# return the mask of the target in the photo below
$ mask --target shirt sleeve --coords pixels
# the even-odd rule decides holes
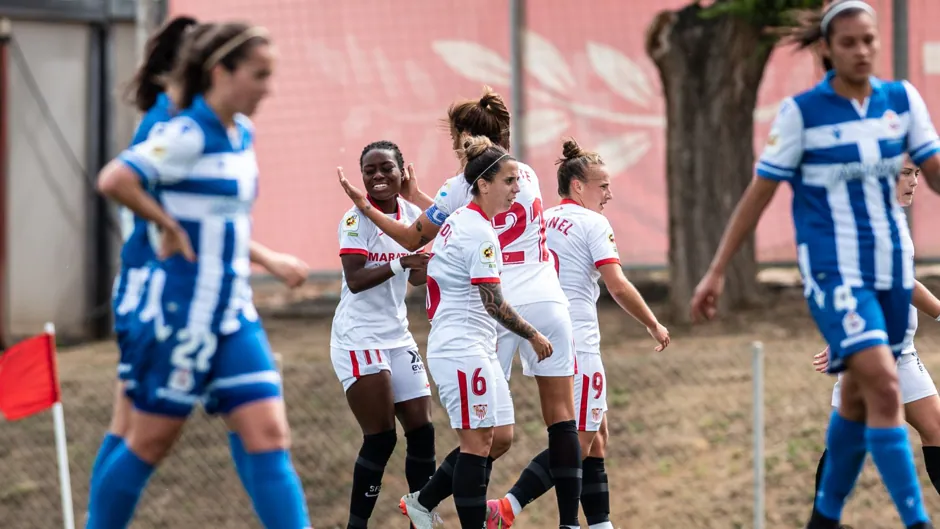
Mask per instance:
[[[359,255],[368,256],[369,252],[369,241],[371,234],[370,223],[364,222],[360,213],[358,210],[352,210],[345,215],[341,221],[338,229],[340,250],[339,255],[357,254]]]
[[[920,165],[930,157],[940,152],[940,141],[924,101],[918,91],[912,84],[906,81],[902,81],[908,99],[910,120],[907,143],[907,151],[915,164]]]
[[[756,172],[759,177],[777,181],[784,181],[792,179],[798,168],[803,155],[803,143],[802,139],[803,121],[801,112],[795,101],[791,98],[787,98],[781,104],[767,140],[765,147],[756,165]]]
[[[119,155],[118,159],[132,169],[145,182],[153,184],[170,184],[178,182],[186,178],[203,153],[205,139],[202,130],[192,119],[185,117],[178,117],[164,124],[159,124],[153,127],[146,140],[127,149]]]
[[[471,284],[476,285],[483,283],[500,283],[498,262],[501,260],[498,239],[493,229],[480,229],[477,236],[464,247],[469,260],[470,280]]]
[[[589,250],[596,269],[607,264],[620,264],[620,260],[614,234],[611,226],[609,222],[606,218],[601,218],[593,228],[589,241]]]
[[[444,183],[435,196],[433,205],[424,212],[430,221],[439,227],[441,227],[448,217],[457,209],[466,204],[457,203],[460,198],[452,187],[450,179]]]

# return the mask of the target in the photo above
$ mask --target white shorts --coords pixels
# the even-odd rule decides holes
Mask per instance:
[[[508,384],[495,357],[486,357],[481,355],[446,358],[434,357],[427,359],[431,375],[437,385],[441,402],[448,414],[453,429],[476,429],[510,425],[514,423],[514,410]]]
[[[334,371],[342,384],[345,393],[361,377],[387,371],[391,372],[391,380],[394,402],[397,403],[432,395],[424,363],[415,345],[390,349],[347,350],[331,347],[331,358]]]
[[[514,307],[521,317],[532,325],[549,340],[553,347],[552,355],[540,362],[529,341],[497,324],[497,355],[506,380],[510,378],[513,358],[517,350],[520,352],[524,376],[572,376],[574,372],[575,351],[571,319],[567,308],[564,304],[556,302],[539,302]]]
[[[606,396],[607,392],[606,377],[601,355],[594,353],[577,352],[577,372],[574,377],[574,400],[578,431],[598,432],[604,415],[608,408]]]
[[[916,354],[904,354],[899,357],[897,365],[900,389],[902,394],[902,403],[907,404],[938,394],[938,390],[926,368]],[[841,402],[840,386],[841,373],[834,387],[832,397],[832,406],[838,408]]]

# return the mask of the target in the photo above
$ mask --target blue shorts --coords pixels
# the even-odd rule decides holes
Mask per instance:
[[[169,336],[161,340],[154,322],[137,323],[143,330],[137,334],[140,340],[132,346],[132,380],[126,391],[136,408],[147,413],[182,418],[188,416],[197,404],[202,404],[207,412],[227,414],[242,405],[261,400],[282,397],[281,381],[266,334],[259,321],[250,321],[241,317],[241,327],[232,334],[222,335],[206,332],[192,332],[186,329],[171,332]]]
[[[132,367],[129,355],[137,340],[135,333],[140,330],[134,328],[137,313],[146,290],[146,286],[151,273],[150,265],[136,268],[122,267],[120,272],[115,281],[112,294],[112,310],[114,321],[114,330],[119,351],[119,361],[117,369],[118,379],[125,382],[132,379],[131,371]]]
[[[851,355],[868,348],[880,345],[889,346],[896,358],[900,355],[909,322],[909,309],[913,290],[901,288],[886,290],[876,290],[870,287],[848,287],[837,280],[816,283],[807,298],[811,314],[819,330],[829,345],[829,373],[837,373],[846,370],[845,360]]]

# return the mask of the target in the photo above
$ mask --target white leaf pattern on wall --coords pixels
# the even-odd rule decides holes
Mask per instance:
[[[600,143],[596,149],[603,159],[611,175],[615,176],[636,163],[645,155],[652,145],[650,135],[645,132],[632,132],[609,138]]]
[[[567,113],[559,110],[551,109],[541,109],[536,111],[526,112],[523,116],[523,125],[525,144],[529,147],[536,147],[553,142],[559,142],[562,134],[566,131],[570,124]]]
[[[575,86],[575,81],[571,70],[560,51],[546,39],[530,31],[525,31],[525,69],[534,77],[546,87],[560,94],[568,94]]]
[[[454,70],[465,78],[490,85],[503,86],[508,86],[510,82],[511,69],[509,63],[496,52],[478,43],[467,41],[433,41],[432,46],[433,50]]]
[[[432,79],[425,69],[420,66],[413,60],[409,59],[405,64],[405,74],[414,95],[422,99],[430,101],[436,100],[436,93]]]
[[[393,99],[399,98],[403,91],[398,75],[395,68],[386,56],[382,48],[373,48],[373,54],[376,66],[380,74],[380,78],[378,81],[383,87],[387,96]]]
[[[613,92],[632,102],[643,106],[647,106],[654,93],[644,72],[639,66],[619,51],[609,46],[589,41],[587,45],[588,57],[595,71],[606,83]]]

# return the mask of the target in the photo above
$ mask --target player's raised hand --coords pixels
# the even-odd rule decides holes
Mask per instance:
[[[162,239],[158,258],[162,260],[166,259],[178,253],[182,255],[187,260],[191,262],[196,262],[196,257],[187,233],[181,226],[176,225],[162,230]]]
[[[409,163],[403,170],[402,180],[400,194],[406,201],[413,202],[419,191],[418,183],[413,164]]]
[[[656,353],[665,349],[671,342],[668,329],[661,324],[657,323],[655,327],[646,328],[649,333],[659,344],[655,349]]]
[[[342,167],[337,167],[337,172],[340,185],[343,187],[344,191],[353,202],[355,206],[361,209],[368,208],[369,204],[365,194],[349,182],[344,175]]]
[[[824,350],[814,356],[813,366],[817,372],[827,372],[829,364],[829,359],[828,357],[829,349],[828,345]]]
[[[691,302],[691,313],[693,321],[697,323],[706,320],[711,320],[717,314],[717,306],[718,300],[723,290],[724,282],[724,275],[710,271],[704,276],[695,289]]]
[[[539,361],[542,361],[552,355],[553,351],[552,345],[548,339],[537,330],[536,333],[529,341],[538,357]]]

